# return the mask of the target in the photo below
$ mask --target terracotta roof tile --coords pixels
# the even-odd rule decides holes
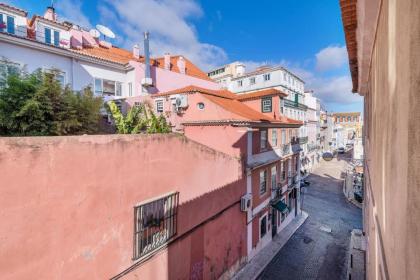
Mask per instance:
[[[19,13],[25,16],[27,16],[28,12],[22,9],[12,6],[8,5],[4,3],[0,3],[0,7]]]
[[[206,89],[194,86],[190,86],[171,91],[154,95],[151,97],[157,97],[170,95],[175,94],[192,94],[199,93],[203,94],[203,96],[232,114],[231,118],[225,120],[247,121],[254,122],[268,122],[281,124],[300,125],[304,124],[301,121],[293,120],[289,118],[282,116],[278,119],[275,119],[251,108],[243,103],[237,99],[238,95],[236,95],[226,90],[214,90]]]
[[[277,89],[271,88],[269,89],[268,89],[257,91],[247,93],[243,94],[238,94],[237,97],[238,100],[242,101],[254,99],[258,99],[262,97],[271,96],[283,96],[283,97],[287,96],[287,94]]]
[[[185,61],[186,67],[186,72],[185,72],[187,75],[210,81],[212,81],[213,80],[209,78],[207,74],[200,69],[190,61],[184,57],[183,57]],[[177,55],[175,56],[171,56],[170,61],[170,70],[175,72],[180,73],[179,69],[177,65],[177,60],[181,56]],[[164,67],[164,60],[163,56],[158,58],[154,58],[152,63],[156,66],[163,69]]]
[[[179,94],[184,93],[182,94],[201,93],[221,97],[229,99],[236,99],[237,97],[236,95],[229,91],[225,90],[215,90],[207,89],[191,85],[186,87],[185,87],[167,92],[156,94],[151,97],[167,96],[168,95]]]
[[[90,56],[96,58],[109,61],[116,63],[122,64],[126,64],[130,62],[132,60],[137,61],[135,60],[140,61],[140,59],[135,59],[130,51],[116,47],[112,46],[114,47],[108,48],[101,47],[85,48],[78,50],[74,49],[70,49],[74,52]]]

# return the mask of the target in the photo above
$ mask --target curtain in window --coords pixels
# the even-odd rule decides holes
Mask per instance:
[[[5,15],[1,14],[0,15],[0,32],[4,32],[4,28],[5,24],[4,26],[3,16]]]

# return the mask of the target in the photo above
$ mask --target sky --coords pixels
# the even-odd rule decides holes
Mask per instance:
[[[56,0],[54,3],[60,20],[68,20],[87,28],[92,28],[97,24],[102,24],[111,28],[117,36],[113,43],[118,46],[130,49],[136,43],[142,44],[142,33],[147,30],[151,35],[151,54],[157,56],[168,52],[172,54],[182,54],[206,71],[233,61],[245,62],[248,72],[261,65],[282,65],[301,77],[305,82],[305,90],[313,90],[315,94],[329,111],[363,111],[363,99],[356,94],[351,93],[352,86],[338,0],[168,0]],[[27,10],[31,16],[35,14],[43,14],[45,7],[51,4],[51,0],[1,0]]]

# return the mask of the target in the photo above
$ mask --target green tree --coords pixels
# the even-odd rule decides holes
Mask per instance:
[[[116,127],[117,133],[122,134],[131,134],[146,133],[150,134],[159,133],[167,133],[171,132],[171,127],[167,122],[165,117],[161,114],[158,118],[156,116],[149,106],[144,103],[139,106],[135,106],[131,107],[126,116],[122,114],[115,102],[112,101],[108,103],[110,113],[114,121]]]
[[[98,131],[100,116],[100,110],[103,105],[102,98],[94,96],[90,88],[83,89],[83,92],[74,92],[67,86],[63,88],[55,77],[56,72],[46,73],[40,71],[36,71],[31,74],[26,74],[18,73],[7,77],[5,86],[0,88],[0,135],[16,136],[33,135],[71,135],[96,133]]]

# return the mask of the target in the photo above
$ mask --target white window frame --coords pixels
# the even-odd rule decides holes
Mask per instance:
[[[267,169],[266,169],[259,171],[259,192],[260,196],[261,196],[267,193],[267,181],[268,173]],[[262,191],[262,179],[264,179],[265,184],[264,191]]]
[[[271,189],[275,189],[277,184],[277,166],[275,165],[271,167]],[[273,181],[274,178],[274,183]]]
[[[249,80],[250,85],[252,85],[256,84],[256,78],[254,77],[250,77]]]
[[[132,82],[129,82],[128,85],[128,91],[129,97],[132,97],[133,95],[133,91]]]
[[[164,99],[162,98],[157,98],[159,99],[155,99],[155,109],[157,113],[163,113],[164,111]],[[161,110],[159,109],[161,106]]]
[[[109,82],[113,82],[114,84],[115,91],[114,94],[106,93],[107,97],[109,94],[109,96],[122,97],[124,92],[123,88],[124,84],[123,82],[116,81],[102,78],[96,77],[95,76],[93,80],[94,88],[94,94],[97,95],[97,94],[104,95],[104,80],[105,80]],[[100,80],[101,82],[101,91],[99,92],[97,92],[96,87],[96,80]],[[117,93],[118,93],[118,88],[119,86],[121,91],[119,96]]]
[[[260,130],[260,150],[264,150],[268,148],[267,146],[268,138],[267,136],[268,132],[267,130]],[[264,137],[262,136],[265,135]]]
[[[267,113],[272,112],[272,97],[265,97],[261,99],[262,105],[262,111],[263,113]]]
[[[243,80],[238,80],[237,83],[238,87],[242,87],[243,85]]]
[[[262,215],[259,220],[258,230],[259,232],[259,240],[262,240],[262,238],[266,237],[268,233],[268,222],[269,224],[268,217],[268,213],[266,213]],[[265,217],[266,221],[266,230],[264,236],[261,236],[261,225],[262,221]]]
[[[4,29],[3,33],[6,33],[16,35],[17,31],[17,19],[15,15],[10,14],[3,12],[5,11],[0,11],[0,15],[1,13],[3,16],[3,23],[7,26]],[[14,26],[14,33],[9,33],[8,30],[8,24],[7,17],[9,17],[13,18]]]
[[[264,74],[263,77],[264,81],[268,81],[272,78],[271,77],[270,73],[266,74]]]
[[[272,129],[272,146],[275,147],[278,145],[278,133],[277,129]],[[275,138],[274,136],[275,134]]]

